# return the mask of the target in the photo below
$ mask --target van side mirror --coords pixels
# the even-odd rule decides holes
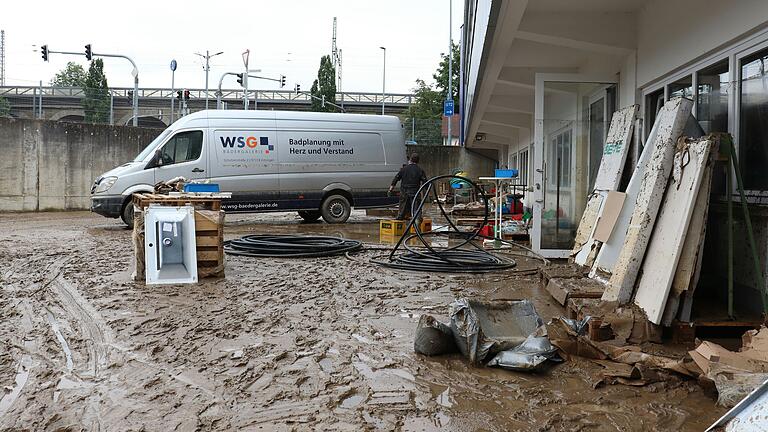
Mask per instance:
[[[159,148],[155,150],[155,151],[152,158],[150,160],[145,168],[145,169],[149,169],[157,167],[162,165],[162,158],[161,156],[162,152],[162,148]]]

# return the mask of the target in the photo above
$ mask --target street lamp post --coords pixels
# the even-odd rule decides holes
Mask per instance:
[[[205,55],[198,53],[194,53],[204,59],[205,59],[205,64],[204,68],[205,72],[205,109],[209,108],[209,77],[210,63],[209,65],[210,58],[214,57],[218,55],[223,54],[223,52],[219,52],[214,54],[210,54],[209,50],[207,50]]]
[[[385,111],[385,85],[386,79],[385,81],[386,73],[386,48],[382,46],[379,48],[383,50],[383,68],[382,89],[382,115],[384,115]]]

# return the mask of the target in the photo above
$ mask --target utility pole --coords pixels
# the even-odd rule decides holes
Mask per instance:
[[[249,103],[248,90],[248,73],[249,57],[250,51],[247,49],[242,55],[244,66],[244,72],[242,78],[242,85],[244,89],[243,100],[243,109],[247,111]]]
[[[210,62],[210,58],[214,57],[218,55],[223,54],[223,51],[214,54],[210,54],[209,50],[207,50],[205,55],[198,53],[194,53],[204,59],[205,59],[205,64],[204,68],[205,72],[205,95],[206,93],[205,102],[205,109],[209,109],[209,88],[208,84],[209,80]]]
[[[453,60],[452,51],[452,0],[449,0],[449,47],[448,54],[449,52],[448,73],[448,85],[447,96],[446,100],[451,100],[453,103],[452,88],[452,66]],[[453,115],[448,116],[447,123],[447,145],[451,145],[452,131],[452,121]]]
[[[4,86],[5,84],[5,31],[0,29],[0,86]]]
[[[382,46],[379,48],[383,50],[383,68],[382,89],[382,115],[386,114],[385,113],[385,82],[386,70],[386,48]]]

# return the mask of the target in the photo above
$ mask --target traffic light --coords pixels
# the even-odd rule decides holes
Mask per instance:
[[[295,93],[297,96],[300,92],[300,86],[301,85],[297,84],[295,86]]]
[[[41,47],[42,59],[47,62],[48,60],[48,56],[49,54],[47,45],[44,45]]]
[[[91,44],[87,44],[86,46],[85,44],[85,56],[88,61],[92,60],[93,52],[92,54]]]
[[[185,89],[184,92],[184,98],[185,100],[189,100],[190,98],[190,91]]]
[[[131,105],[133,104],[133,102],[134,94],[132,90],[128,90],[127,93],[128,100]]]
[[[283,75],[281,75],[280,82],[280,88],[284,88],[286,83],[286,77]]]
[[[182,98],[182,90],[178,90],[177,92],[177,96],[176,99],[181,100]]]
[[[236,74],[237,78],[238,77],[237,81],[242,87],[243,85],[243,74]]]

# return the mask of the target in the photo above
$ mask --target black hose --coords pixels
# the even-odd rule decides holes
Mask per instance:
[[[342,255],[348,252],[356,251],[362,248],[362,242],[338,237],[322,236],[276,235],[249,235],[241,238],[224,242],[224,251],[228,254],[255,257],[284,257],[297,258],[320,257]]]
[[[466,273],[478,273],[508,269],[516,266],[516,262],[511,259],[502,258],[487,251],[473,241],[479,237],[480,229],[487,224],[489,217],[488,201],[483,188],[467,178],[455,175],[442,175],[431,178],[419,188],[412,203],[411,213],[412,219],[406,227],[405,232],[398,241],[386,260],[376,259],[371,261],[386,267],[404,270],[435,272]],[[484,215],[483,220],[478,229],[468,233],[459,230],[446,212],[438,198],[434,183],[443,179],[456,179],[461,180],[471,185],[482,199],[484,204]],[[431,194],[437,203],[443,218],[447,221],[448,229],[440,232],[432,231],[423,234],[418,223],[414,223],[421,218],[424,205],[429,198]],[[447,234],[457,234],[464,237],[464,241],[450,247],[435,248],[424,237]],[[409,241],[417,238],[427,251],[419,250],[409,245]],[[398,254],[401,245],[406,251]],[[409,234],[412,227],[415,233]]]

